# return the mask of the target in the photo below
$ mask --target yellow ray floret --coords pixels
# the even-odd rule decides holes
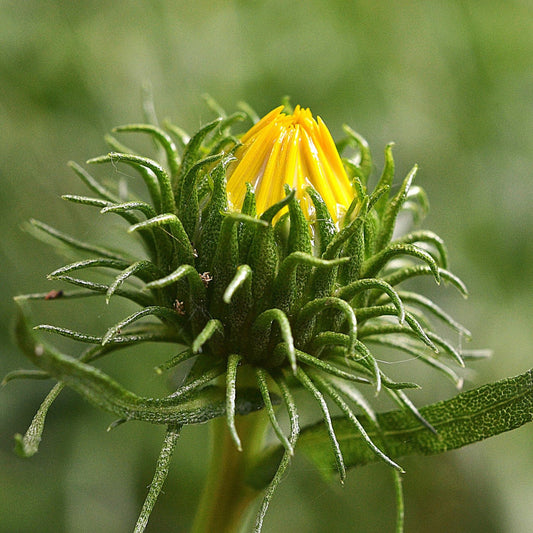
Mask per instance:
[[[346,173],[331,135],[323,121],[318,117],[316,121],[309,110],[297,106],[292,114],[282,113],[283,105],[268,113],[241,137],[242,146],[235,152],[236,160],[230,167],[227,188],[229,197],[234,208],[240,209],[246,192],[246,183],[250,183],[255,191],[257,211],[260,214],[285,196],[284,189],[285,184],[296,190],[296,196],[306,216],[310,218],[313,212],[312,203],[304,190],[310,185],[320,194],[327,206],[335,223],[340,219],[354,198],[353,188]]]

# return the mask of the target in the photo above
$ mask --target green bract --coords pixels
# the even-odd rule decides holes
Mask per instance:
[[[231,210],[226,191],[226,172],[240,141],[231,130],[238,122],[252,119],[243,112],[213,120],[190,137],[173,125],[132,124],[115,129],[119,133],[149,135],[161,150],[163,162],[130,152],[113,137],[106,138],[113,152],[87,161],[91,165],[108,165],[110,178],[116,178],[118,168],[128,165],[138,172],[146,185],[147,199],[123,198],[116,187],[106,187],[75,162],[69,165],[90,189],[92,196],[63,196],[68,201],[97,208],[97,216],[119,215],[125,220],[125,230],[143,243],[145,254],[132,260],[130,253],[117,252],[112,241],[108,247],[92,246],[38,221],[30,222],[35,232],[75,251],[85,258],[51,272],[48,278],[76,286],[76,290],[18,297],[22,309],[30,299],[82,298],[90,294],[100,294],[106,302],[118,296],[131,300],[140,308],[95,336],[45,324],[36,327],[90,345],[79,358],[70,357],[45,344],[28,326],[26,313],[21,314],[17,333],[22,347],[41,372],[12,372],[6,379],[54,377],[59,381],[41,407],[25,437],[18,436],[18,449],[23,456],[36,453],[48,407],[66,384],[95,405],[118,416],[120,421],[139,420],[169,426],[156,475],[135,531],[143,531],[168,469],[169,460],[181,426],[224,416],[236,447],[243,448],[234,418],[263,408],[283,448],[270,474],[249,482],[258,489],[268,487],[255,526],[259,531],[268,505],[294,450],[299,433],[298,417],[292,391],[300,387],[314,397],[340,478],[345,476],[345,462],[328,407],[331,402],[344,414],[343,436],[352,431],[375,457],[401,473],[401,467],[388,455],[387,434],[380,432],[380,420],[368,402],[380,391],[392,397],[415,425],[430,433],[436,430],[408,399],[405,390],[419,387],[413,382],[396,382],[385,373],[377,357],[383,347],[393,347],[430,366],[459,387],[462,381],[457,371],[469,354],[459,351],[433,329],[430,319],[439,319],[465,338],[470,334],[427,297],[401,288],[402,283],[422,275],[454,286],[466,297],[466,286],[448,270],[448,257],[442,240],[430,231],[419,230],[396,236],[398,218],[421,220],[428,208],[424,192],[413,184],[416,166],[395,189],[391,144],[385,149],[385,167],[374,188],[369,185],[373,164],[367,143],[349,128],[337,147],[352,150],[355,155],[342,161],[354,188],[354,199],[340,223],[335,224],[323,199],[311,186],[308,190],[316,214],[309,219],[289,186],[285,188],[286,197],[262,213],[256,213],[254,192],[249,185],[241,211]],[[194,360],[184,384],[164,398],[143,398],[127,390],[93,365],[96,360],[126,347],[147,342],[175,343],[178,354],[155,369],[162,375],[188,360]],[[277,421],[274,405],[282,403],[287,408],[290,424],[288,436]],[[110,278],[106,284],[86,280],[83,273],[96,268]],[[287,206],[288,212],[276,217]]]

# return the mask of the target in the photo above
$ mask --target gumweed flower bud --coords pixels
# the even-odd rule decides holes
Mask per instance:
[[[37,451],[47,410],[64,386],[69,386],[94,405],[120,418],[116,424],[133,419],[168,426],[155,474],[135,529],[141,533],[161,489],[181,427],[225,416],[225,424],[213,423],[213,472],[236,477],[216,482],[219,488],[238,486],[245,477],[251,481],[228,503],[227,518],[248,505],[251,486],[264,496],[253,531],[259,532],[270,500],[292,457],[300,431],[295,391],[309,393],[322,419],[319,468],[336,467],[342,480],[347,466],[355,466],[351,450],[346,462],[335,431],[363,450],[355,455],[381,461],[398,472],[403,470],[387,453],[386,433],[380,433],[375,412],[365,398],[385,390],[417,424],[435,432],[402,390],[418,386],[410,381],[397,381],[385,374],[387,351],[393,347],[437,370],[459,387],[463,380],[456,371],[465,364],[461,352],[435,332],[427,315],[434,315],[465,338],[469,332],[425,296],[400,290],[399,285],[422,275],[449,282],[466,296],[464,284],[448,270],[447,252],[439,235],[420,229],[401,236],[396,223],[402,212],[420,219],[428,208],[424,192],[413,185],[416,165],[395,188],[392,149],[386,146],[384,168],[373,189],[369,187],[373,164],[367,142],[347,126],[338,146],[355,148],[355,157],[342,159],[325,123],[298,105],[290,114],[280,105],[242,134],[231,132],[235,122],[256,117],[254,112],[222,114],[190,136],[174,125],[130,124],[114,129],[117,133],[150,135],[164,155],[163,161],[132,153],[111,135],[106,139],[113,151],[87,161],[92,165],[107,165],[111,175],[100,178],[74,162],[69,166],[90,190],[90,196],[64,195],[66,201],[98,208],[95,216],[122,216],[127,236],[138,239],[131,251],[118,251],[112,233],[105,232],[106,243],[94,245],[33,219],[30,225],[36,235],[89,257],[57,268],[47,276],[56,283],[75,285],[75,290],[59,289],[17,297],[20,310],[16,331],[20,347],[39,371],[36,376],[58,379],[24,437],[17,437],[17,452],[28,457]],[[175,388],[156,399],[128,390],[97,366],[99,359],[131,346],[159,343],[173,344],[177,352],[156,366],[158,376],[178,370],[179,377],[167,380]],[[137,307],[131,314],[105,326],[99,336],[46,323],[34,328],[26,310],[31,300],[81,299],[73,311],[83,317],[88,294],[104,297],[106,303],[119,296]],[[67,337],[85,347],[77,358],[42,343],[38,330]],[[145,200],[123,187],[117,164],[133,167],[146,184]],[[270,423],[283,452],[274,475],[265,436],[265,426]],[[219,519],[219,509],[213,504],[212,524],[204,521],[200,504],[197,531],[230,531]],[[289,432],[278,424],[275,405],[279,403],[287,409]],[[4,381],[36,375],[33,371],[14,371]],[[333,424],[327,403],[335,405],[342,418]],[[231,457],[230,468],[218,469],[219,457]],[[153,367],[149,365],[141,387],[153,380]],[[301,433],[315,435],[316,427],[308,424]],[[366,425],[359,423],[359,413],[365,414]],[[101,282],[90,281],[96,271]],[[252,465],[257,475],[247,475]],[[234,454],[231,445],[245,454]]]

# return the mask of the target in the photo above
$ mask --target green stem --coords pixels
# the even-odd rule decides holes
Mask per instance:
[[[236,427],[243,444],[243,451],[238,451],[234,441],[231,436],[224,417],[211,421],[212,440],[211,458],[206,482],[197,511],[193,527],[191,533],[236,533],[240,530],[248,508],[260,492],[247,484],[245,478],[247,467],[261,446],[266,425],[268,420],[264,413],[256,413],[236,418]]]
[[[396,526],[395,533],[404,533],[404,505],[402,479],[402,473],[396,470],[393,470],[392,473],[394,481],[395,492],[396,502]]]

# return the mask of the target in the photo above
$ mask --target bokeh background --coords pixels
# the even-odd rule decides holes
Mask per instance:
[[[114,125],[142,121],[141,88],[150,82],[159,117],[169,118],[191,132],[213,116],[200,96],[207,92],[230,112],[243,99],[263,115],[285,95],[321,115],[336,136],[346,122],[370,140],[379,174],[385,143],[394,140],[399,180],[415,161],[421,166],[417,180],[428,192],[432,208],[425,225],[446,239],[454,271],[467,282],[472,297],[465,302],[452,290],[438,289],[438,300],[473,331],[472,348],[492,348],[494,358],[474,364],[466,376],[466,388],[520,373],[532,367],[533,319],[533,3],[527,0],[371,1],[326,0],[284,1],[63,1],[0,1],[0,264],[2,279],[0,287],[0,373],[28,366],[10,338],[14,294],[51,290],[45,276],[63,260],[20,228],[32,216],[99,242],[108,226],[93,224],[91,208],[76,208],[59,199],[59,194],[86,192],[64,163],[72,159],[80,162],[106,151],[102,138]],[[111,419],[66,390],[51,410],[39,454],[23,461],[12,453],[14,432],[24,432],[50,384],[40,382],[11,382],[0,391],[0,532],[118,532],[131,531],[151,477],[164,429],[133,422],[106,434]],[[533,530],[533,425],[444,456],[405,459],[406,532],[522,533]],[[340,532],[393,531],[393,494],[387,469],[379,465],[350,472],[345,488],[327,482],[302,458],[295,461],[273,502],[263,531]],[[193,427],[183,432],[165,489],[147,530],[187,532],[205,473],[207,427]],[[81,329],[101,334],[121,309],[98,306],[82,313],[61,303],[52,309],[36,306],[38,319],[78,325]],[[424,389],[411,397],[419,405],[454,395],[454,387],[409,361]],[[122,382],[133,387],[140,377],[156,388],[156,378],[141,372],[151,354],[134,354],[106,370],[122,370]]]

